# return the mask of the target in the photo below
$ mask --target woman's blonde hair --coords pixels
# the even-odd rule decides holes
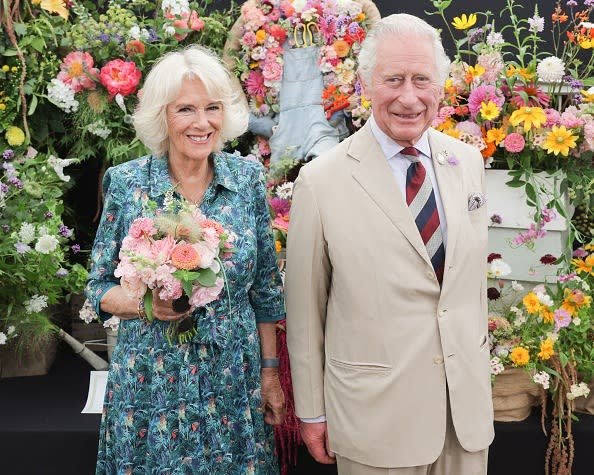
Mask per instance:
[[[167,53],[154,64],[146,79],[139,97],[139,102],[133,115],[133,123],[138,137],[154,156],[164,156],[169,150],[169,141],[166,114],[167,105],[174,101],[179,95],[184,79],[200,79],[212,101],[221,101],[223,105],[223,123],[219,141],[215,149],[220,150],[225,143],[244,133],[247,129],[249,116],[246,102],[242,92],[218,57],[208,49],[195,44],[182,50]]]

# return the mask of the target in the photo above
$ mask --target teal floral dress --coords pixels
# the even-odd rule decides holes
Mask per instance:
[[[191,342],[171,347],[164,336],[168,323],[155,320],[150,323],[135,319],[121,321],[118,339],[110,365],[101,426],[96,474],[199,474],[218,475],[278,473],[272,428],[264,423],[261,408],[260,349],[256,323],[277,321],[285,317],[281,283],[277,266],[266,201],[263,168],[260,164],[226,153],[212,155],[215,173],[201,205],[202,212],[236,234],[235,246],[237,250],[225,263],[230,296],[225,290],[218,300],[194,312],[193,317],[198,332]],[[103,321],[112,316],[100,310],[100,301],[105,292],[119,283],[113,274],[117,264],[120,245],[134,219],[142,215],[144,204],[151,199],[162,207],[165,194],[172,188],[166,159],[148,156],[108,169],[103,180],[105,204],[92,252],[92,268],[85,293]]]

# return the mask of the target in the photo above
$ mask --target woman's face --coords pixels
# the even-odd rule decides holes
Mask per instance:
[[[169,159],[198,160],[207,159],[218,143],[223,121],[223,102],[211,100],[202,82],[198,79],[184,79],[178,97],[166,107],[166,111],[169,142]]]

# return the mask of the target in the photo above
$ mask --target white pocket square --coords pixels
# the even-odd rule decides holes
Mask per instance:
[[[486,198],[483,193],[478,192],[474,192],[469,194],[468,199],[468,210],[471,211],[475,210],[481,207],[486,204]]]

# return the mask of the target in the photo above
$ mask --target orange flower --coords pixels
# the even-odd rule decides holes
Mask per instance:
[[[349,44],[346,41],[342,40],[337,40],[334,44],[333,46],[335,50],[338,57],[343,58],[347,56],[349,54],[350,48]]]
[[[481,151],[483,158],[488,158],[492,156],[496,150],[496,146],[494,142],[486,142],[487,146],[483,149]]]
[[[554,320],[554,313],[545,306],[543,306],[540,310],[540,315],[543,320],[544,323],[552,323]]]
[[[266,38],[266,33],[263,29],[259,29],[255,34],[257,43],[262,44]]]
[[[559,9],[557,9],[552,15],[552,21],[554,22],[559,21],[557,22],[563,23],[567,21],[568,20],[568,16],[562,13],[563,12]]]
[[[530,357],[528,350],[522,347],[516,347],[512,349],[510,357],[513,363],[519,366],[524,366],[529,363]]]
[[[198,252],[192,245],[185,243],[181,243],[174,247],[171,253],[171,262],[176,268],[181,269],[190,270],[194,269],[199,266],[200,262],[200,256]]]

